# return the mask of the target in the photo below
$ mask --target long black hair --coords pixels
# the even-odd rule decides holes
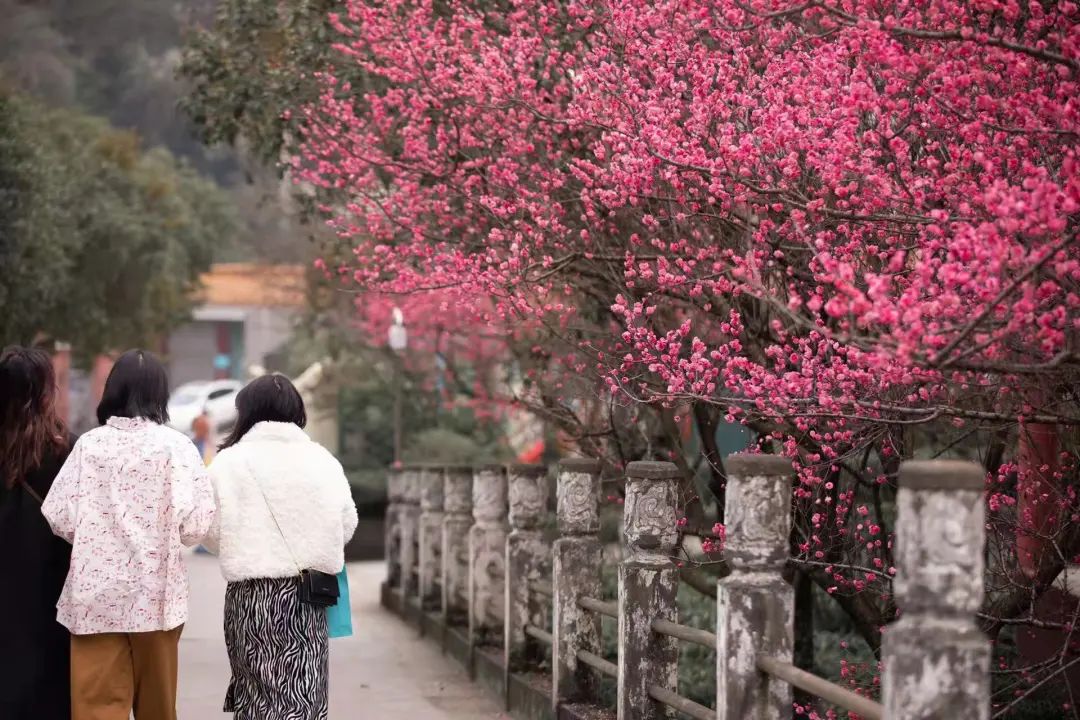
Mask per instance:
[[[306,411],[302,397],[288,378],[279,374],[268,374],[253,380],[238,393],[236,400],[238,415],[237,421],[232,431],[222,443],[219,449],[224,449],[235,445],[256,423],[268,421],[291,423],[303,429],[307,422]]]
[[[61,452],[66,449],[68,438],[66,427],[56,408],[57,385],[52,358],[43,350],[15,346],[4,349],[0,357],[0,482],[10,489],[20,479],[40,465],[48,452]]]
[[[133,349],[126,352],[117,359],[106,381],[102,398],[97,408],[97,418],[100,424],[105,424],[110,417],[144,418],[159,424],[165,424],[169,418],[167,408],[169,393],[167,373],[162,363],[152,353],[139,349]]]

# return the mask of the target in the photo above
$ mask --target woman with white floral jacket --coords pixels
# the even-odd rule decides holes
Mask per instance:
[[[188,616],[188,577],[181,547],[197,544],[210,528],[214,514],[213,496],[206,469],[189,438],[166,426],[169,391],[166,372],[160,361],[147,351],[132,350],[119,357],[109,374],[97,412],[101,426],[80,437],[48,492],[41,510],[54,533],[72,543],[71,565],[57,607],[57,620],[71,631],[71,703],[73,720],[127,720],[133,710],[136,720],[175,720],[179,638]]]

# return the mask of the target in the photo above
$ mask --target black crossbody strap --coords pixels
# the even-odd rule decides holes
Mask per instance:
[[[256,475],[248,462],[248,470],[251,475],[253,483],[258,490],[263,499],[265,504],[284,543],[294,566],[296,567],[297,575],[304,575],[298,564],[285,535],[277,519],[272,507],[259,482]]]
[[[25,479],[20,478],[18,482],[29,495],[36,500],[39,505],[43,505],[43,499],[30,485]]]

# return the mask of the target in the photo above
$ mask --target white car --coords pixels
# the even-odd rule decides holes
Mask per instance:
[[[211,432],[216,436],[229,431],[236,422],[237,412],[235,405],[235,396],[245,384],[238,380],[214,380],[187,383],[178,387],[173,391],[167,407],[170,418],[169,426],[193,438],[192,424],[205,408],[209,417]]]

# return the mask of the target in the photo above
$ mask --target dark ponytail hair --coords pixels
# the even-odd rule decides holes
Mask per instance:
[[[232,431],[222,443],[219,449],[224,449],[234,445],[255,425],[260,422],[270,421],[296,424],[300,428],[305,427],[307,420],[303,399],[293,384],[287,377],[276,373],[259,377],[252,381],[241,390],[236,397],[236,405],[238,413],[237,421]]]

